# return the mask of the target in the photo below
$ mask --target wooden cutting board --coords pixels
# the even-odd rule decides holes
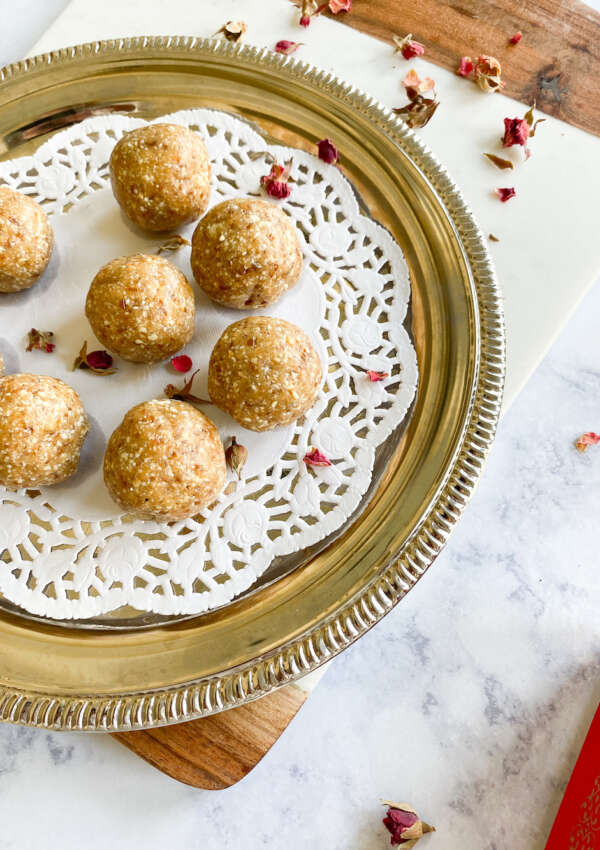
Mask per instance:
[[[352,13],[338,16],[346,24],[389,42],[393,33],[403,35],[409,32],[426,46],[426,58],[450,70],[455,70],[459,56],[484,53],[496,56],[502,64],[505,93],[529,105],[536,99],[538,108],[574,125],[600,135],[600,15],[576,0],[544,0],[530,4],[513,0],[463,0],[455,4],[426,0],[416,3],[405,0],[354,0]],[[156,729],[114,734],[116,739],[158,769],[186,784],[205,789],[223,789],[239,781],[255,766],[280,736],[307,698],[309,692],[295,685],[290,685],[245,706],[203,719]],[[510,47],[507,40],[518,30],[524,35],[518,46]]]

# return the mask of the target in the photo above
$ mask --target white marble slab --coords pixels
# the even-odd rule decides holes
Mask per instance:
[[[0,726],[0,806],[2,850],[138,848],[202,848],[376,850],[390,845],[381,823],[380,798],[408,800],[439,830],[421,846],[449,850],[541,850],[563,789],[599,697],[600,649],[597,562],[597,496],[600,483],[600,449],[579,456],[570,443],[581,430],[600,429],[600,377],[598,333],[600,289],[595,288],[505,417],[482,482],[465,517],[431,571],[387,618],[331,666],[324,686],[317,688],[284,736],[253,773],[238,786],[221,794],[193,791],[161,775],[106,736],[88,736]],[[582,248],[575,232],[588,179],[599,143],[555,121],[543,147],[541,129],[532,164],[540,169],[518,184],[532,189],[528,205],[494,205],[482,191],[497,175],[485,169],[473,180],[469,163],[480,150],[479,134],[490,129],[489,119],[462,100],[473,95],[449,88],[443,103],[461,103],[467,117],[462,148],[446,147],[443,134],[453,130],[442,109],[423,134],[460,181],[483,224],[503,240],[493,247],[506,290],[509,339],[513,338],[509,398],[513,397],[585,287],[585,276],[554,274]],[[323,62],[366,87],[367,75],[380,96],[395,105],[399,89],[397,76],[383,74],[382,46],[366,38],[348,59],[334,51],[326,33],[314,37]],[[99,5],[77,1],[76,11],[86,32],[71,41],[114,35],[127,18],[137,32],[149,31],[157,6],[135,0],[122,5],[121,23],[110,23],[107,1]],[[0,30],[0,61],[17,58],[10,45],[28,46],[22,33],[33,33],[51,0],[19,0],[27,13]],[[195,1],[185,33],[208,35],[245,3]],[[571,208],[557,212],[550,228],[539,227],[549,195],[539,196],[534,183],[554,180],[558,167]],[[527,308],[520,322],[519,291],[537,301],[559,280],[555,324],[532,322]],[[296,36],[297,30],[274,19],[258,27],[261,39]],[[584,236],[586,268],[591,274],[598,251],[595,234]],[[489,98],[499,120],[503,115],[502,100]],[[161,9],[179,10],[181,0],[172,0]],[[552,269],[541,260],[552,249]],[[56,46],[46,38],[39,48]]]

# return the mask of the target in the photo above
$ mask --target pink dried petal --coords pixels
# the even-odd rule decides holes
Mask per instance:
[[[338,150],[334,144],[330,139],[326,138],[317,143],[319,158],[323,161],[330,164],[335,163],[339,160],[339,154]]]
[[[322,467],[332,466],[331,461],[321,452],[316,448],[313,449],[305,455],[303,459],[307,466]]]
[[[505,131],[503,139],[503,147],[510,147],[514,145],[518,145],[525,146],[530,134],[530,126],[528,122],[525,118],[504,118]]]
[[[400,52],[404,59],[409,60],[425,53],[425,46],[412,38],[412,34],[410,33],[404,37],[394,36],[393,41],[396,46],[396,51]]]
[[[290,195],[291,190],[287,183],[290,174],[292,163],[291,158],[284,166],[274,163],[269,174],[261,177],[261,183],[269,196],[278,199],[282,199],[286,198]]]
[[[501,202],[505,203],[510,199],[516,196],[516,191],[514,187],[509,188],[500,188],[494,189],[497,195]]]
[[[402,81],[402,85],[405,87],[407,95],[410,100],[414,100],[418,94],[434,90],[435,86],[435,83],[432,78],[427,77],[422,80],[414,69],[411,69],[406,75]]]
[[[575,445],[576,449],[580,452],[585,452],[589,446],[595,445],[600,442],[600,434],[593,432],[588,432],[583,434],[575,441]]]
[[[102,371],[110,369],[113,365],[113,358],[106,350],[96,350],[87,354],[85,361],[90,368],[95,370]]]
[[[366,374],[370,382],[379,382],[389,377],[389,373],[384,372],[380,372],[372,370],[367,370]]]
[[[305,28],[309,26],[311,21],[311,17],[308,15],[302,15],[300,18],[299,22],[300,26],[304,27]]]
[[[459,65],[455,73],[464,77],[468,77],[472,75],[474,70],[474,63],[471,57],[463,56],[460,60]]]
[[[352,7],[352,0],[329,0],[328,6],[330,11],[334,14],[337,14],[341,12],[347,12],[351,11]]]
[[[521,41],[522,37],[522,33],[519,31],[509,38],[509,43],[513,45],[517,44]]]
[[[288,55],[296,51],[302,44],[294,41],[286,40],[281,40],[276,43],[274,50],[276,52]]]
[[[192,367],[192,359],[187,355],[181,355],[171,358],[171,364],[176,371],[180,373],[186,373],[190,371]]]

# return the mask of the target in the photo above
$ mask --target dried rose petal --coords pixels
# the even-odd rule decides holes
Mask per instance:
[[[329,0],[328,6],[330,11],[334,14],[337,14],[341,12],[347,12],[351,11],[352,7],[352,0]]]
[[[392,846],[407,844],[406,847],[413,847],[424,834],[435,831],[435,828],[420,820],[419,816],[413,808],[407,804],[396,804],[388,802],[383,802],[388,808],[383,823],[392,836],[390,842]]]
[[[243,37],[247,30],[247,24],[243,21],[229,21],[214,33],[213,37],[217,35],[222,34],[226,40],[234,43],[240,41]]]
[[[235,436],[231,437],[231,443],[225,453],[226,462],[239,479],[241,478],[241,471],[245,465],[248,457],[248,452],[245,447],[237,443]]]
[[[426,98],[419,93],[410,103],[403,107],[394,109],[393,112],[404,117],[404,119],[408,126],[412,128],[419,127],[424,127],[431,119],[440,103],[434,98]]]
[[[113,365],[113,358],[106,350],[96,350],[89,353],[86,358],[85,361],[89,368],[94,370],[103,371],[109,370]]]
[[[582,453],[586,451],[589,446],[595,445],[600,442],[600,434],[593,432],[588,432],[583,434],[576,440],[574,444],[577,450]]]
[[[389,377],[389,373],[385,372],[380,372],[372,370],[367,370],[366,374],[370,382],[379,382],[384,380]]]
[[[402,81],[402,85],[405,87],[406,93],[410,100],[414,100],[418,95],[428,91],[432,91],[435,87],[435,83],[432,78],[427,77],[422,80],[413,68],[406,75]]]
[[[493,234],[491,232],[488,236],[489,240],[496,243],[500,241],[500,239]]]
[[[505,203],[510,199],[516,196],[516,191],[514,187],[509,188],[500,188],[494,189],[497,195],[501,202]]]
[[[281,199],[289,197],[291,190],[288,184],[292,163],[291,158],[284,166],[274,163],[269,174],[261,177],[261,183],[270,197]]]
[[[192,367],[192,360],[189,356],[185,355],[179,355],[171,358],[171,364],[176,371],[180,373],[185,373],[189,372]]]
[[[316,0],[302,0],[301,9],[300,25],[306,28],[310,25],[311,19],[314,15],[320,14],[327,6],[327,2],[323,3],[319,6]]]
[[[84,341],[80,351],[76,358],[72,367],[73,371],[80,369],[89,370],[98,375],[105,376],[114,374],[118,371],[113,365],[113,358],[109,353],[103,350],[97,350],[87,353],[87,341]]]
[[[518,44],[521,41],[522,37],[522,33],[519,31],[509,38],[509,44],[514,45]]]
[[[295,52],[302,44],[294,41],[286,40],[281,40],[276,43],[274,50],[276,52],[288,55]]]
[[[183,246],[189,246],[190,244],[189,240],[178,234],[175,234],[162,243],[156,251],[157,255],[164,253],[171,253],[176,251]]]
[[[504,147],[510,147],[514,145],[518,145],[525,146],[530,134],[530,126],[528,122],[525,118],[504,118],[505,133],[502,142]]]
[[[502,158],[492,153],[484,153],[484,156],[494,165],[498,168],[503,169],[514,169],[514,165],[512,161],[507,159]]]
[[[316,448],[314,448],[306,454],[303,459],[307,466],[322,467],[332,466],[331,461],[321,452]]]
[[[409,60],[415,57],[423,55],[425,53],[425,49],[424,45],[413,39],[411,32],[404,37],[393,36],[393,41],[395,45],[395,51],[401,53],[404,59]]]
[[[27,353],[33,350],[42,350],[48,353],[52,353],[56,347],[54,343],[51,341],[54,335],[53,332],[47,331],[39,331],[33,327],[28,334],[28,344],[26,348]]]
[[[464,77],[468,77],[472,75],[474,70],[474,63],[471,57],[463,56],[460,60],[459,65],[456,71],[456,74]]]
[[[474,80],[481,89],[486,92],[491,93],[499,91],[505,86],[501,79],[501,66],[498,60],[494,57],[485,55],[478,56],[473,72]]]
[[[334,144],[330,139],[326,138],[317,143],[319,158],[323,161],[330,164],[338,162],[339,158],[339,154],[338,150]]]

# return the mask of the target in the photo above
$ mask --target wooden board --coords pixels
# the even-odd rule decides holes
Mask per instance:
[[[306,699],[308,693],[295,685],[290,685],[244,706],[201,719],[159,728],[123,733],[115,733],[113,737],[155,767],[180,782],[203,789],[216,790],[227,788],[242,779],[261,759],[280,736]]]
[[[514,0],[458,0],[446,3],[430,0],[354,0],[352,12],[336,16],[346,24],[391,43],[393,33],[403,36],[410,33],[427,48],[424,58],[450,70],[455,70],[462,55],[476,56],[482,54],[494,55],[502,64],[502,78],[505,83],[504,93],[528,105],[536,101],[538,109],[600,136],[600,14],[577,0],[537,0],[533,2]],[[523,37],[518,45],[510,46],[507,39],[520,30]]]
[[[390,43],[393,34],[405,35],[409,32],[426,46],[425,58],[451,70],[456,68],[460,56],[484,53],[495,56],[502,63],[506,94],[528,105],[535,100],[539,109],[600,136],[600,15],[577,0],[542,0],[533,4],[512,0],[460,0],[454,3],[444,3],[437,0],[354,0],[353,11],[336,19]],[[196,787],[216,790],[228,787],[243,778],[274,744],[306,699],[307,693],[292,684],[246,706],[203,719],[157,729],[116,734],[116,739],[154,766],[175,779]],[[514,47],[508,46],[508,38],[517,31],[523,32],[522,42]]]

